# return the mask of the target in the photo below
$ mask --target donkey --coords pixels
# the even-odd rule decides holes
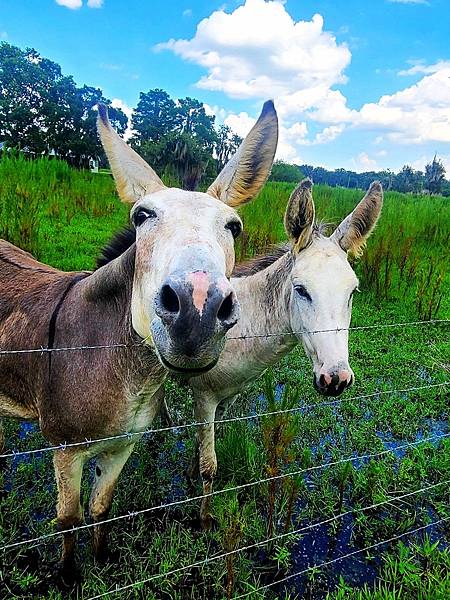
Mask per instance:
[[[98,129],[122,200],[132,204],[131,219],[136,231],[136,240],[124,253],[92,272],[65,273],[38,262],[30,255],[5,241],[0,241],[0,348],[4,350],[122,345],[123,347],[57,352],[0,355],[0,415],[26,420],[37,420],[44,436],[53,446],[147,430],[158,410],[159,399],[152,397],[162,384],[168,371],[192,375],[207,371],[216,363],[224,344],[225,333],[239,320],[239,306],[229,279],[234,266],[234,239],[241,230],[241,222],[234,208],[254,197],[260,190],[270,171],[277,143],[278,125],[273,102],[265,104],[257,122],[234,156],[205,193],[168,189],[145,161],[135,153],[111,127],[105,107],[99,106]],[[90,500],[90,514],[96,524],[108,516],[117,479],[139,436],[128,438],[118,439],[54,451],[54,465],[58,490],[57,523],[64,532],[60,565],[63,576],[70,577],[74,566],[75,537],[72,528],[81,522],[80,487],[83,466],[91,457],[96,457],[95,477]],[[106,552],[106,529],[100,525],[93,528],[94,556],[101,557]]]
[[[315,389],[324,396],[337,396],[354,383],[354,375],[348,363],[348,328],[351,319],[352,297],[358,286],[358,280],[347,259],[347,254],[360,255],[367,239],[376,225],[383,204],[383,192],[380,182],[374,182],[364,197],[351,214],[346,217],[330,237],[325,237],[314,221],[315,212],[310,180],[305,178],[292,193],[285,213],[284,222],[289,243],[279,247],[272,253],[237,267],[231,280],[241,303],[241,319],[228,335],[225,348],[216,366],[206,374],[189,378],[188,383],[193,393],[195,420],[206,424],[198,427],[195,458],[189,473],[194,479],[200,470],[204,494],[210,494],[217,469],[214,436],[214,421],[220,421],[226,408],[232,404],[243,387],[255,379],[289,352],[301,341],[313,365]],[[203,499],[200,516],[203,525],[206,529],[212,524],[209,512],[210,495]],[[281,333],[265,337],[265,333]]]

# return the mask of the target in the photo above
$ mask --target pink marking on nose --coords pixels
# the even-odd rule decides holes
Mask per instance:
[[[340,382],[347,381],[350,379],[350,372],[347,370],[343,370],[339,372],[339,376]]]
[[[326,373],[322,373],[324,377],[326,384],[329,385],[331,384],[332,378],[329,374],[325,372]]]
[[[197,309],[201,316],[205,304],[207,299],[207,295],[210,283],[210,277],[208,273],[204,271],[197,271],[192,273],[189,273],[186,279],[193,287],[193,301],[194,305]]]

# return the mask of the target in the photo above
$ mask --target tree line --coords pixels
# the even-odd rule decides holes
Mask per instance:
[[[273,167],[271,175],[272,180],[295,182],[302,176],[310,177],[315,183],[341,187],[367,189],[372,181],[379,180],[385,189],[408,193],[429,193],[450,196],[450,182],[445,178],[446,172],[442,161],[435,156],[431,162],[426,165],[424,172],[413,169],[410,165],[405,165],[397,174],[390,170],[358,173],[340,168],[335,170],[328,170],[324,168],[305,164],[299,165],[292,165],[282,161],[276,161]]]
[[[91,159],[99,159],[106,167],[106,160],[96,132],[96,105],[101,102],[108,106],[111,123],[122,136],[128,125],[128,118],[120,108],[114,108],[110,99],[106,98],[101,89],[84,85],[78,87],[72,76],[64,75],[59,64],[40,55],[35,49],[28,48],[24,50],[3,41],[0,45],[0,141],[5,147],[16,148],[32,156],[55,155],[80,168],[87,168]],[[190,97],[173,100],[164,90],[155,89],[141,94],[131,121],[132,135],[130,143],[167,180],[181,184],[186,189],[195,189],[203,177],[212,179],[236,150],[242,140],[225,125],[215,128],[215,116],[207,115],[203,103]]]

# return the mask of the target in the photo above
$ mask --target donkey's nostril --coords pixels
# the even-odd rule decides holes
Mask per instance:
[[[324,374],[321,374],[319,380],[320,385],[323,387],[327,386],[326,385],[325,377]]]
[[[173,313],[178,313],[180,309],[180,303],[178,297],[176,293],[170,285],[166,284],[161,288],[160,297],[161,306],[167,311]]]
[[[223,301],[218,311],[217,316],[220,321],[224,321],[229,319],[232,315],[234,308],[233,294],[231,292]]]

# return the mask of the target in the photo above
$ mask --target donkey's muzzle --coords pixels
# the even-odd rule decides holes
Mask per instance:
[[[224,276],[202,271],[196,271],[168,278],[164,283],[155,301],[155,312],[161,322],[155,324],[154,338],[163,363],[172,365],[177,369],[200,369],[216,362],[223,347],[225,334],[239,319],[239,305],[229,282]]]
[[[326,372],[319,373],[319,376],[314,375],[314,380],[313,380],[316,391],[325,396],[331,396],[335,397],[340,395],[347,389],[353,385],[354,377],[351,371],[343,369],[345,370],[337,370],[330,373]]]

